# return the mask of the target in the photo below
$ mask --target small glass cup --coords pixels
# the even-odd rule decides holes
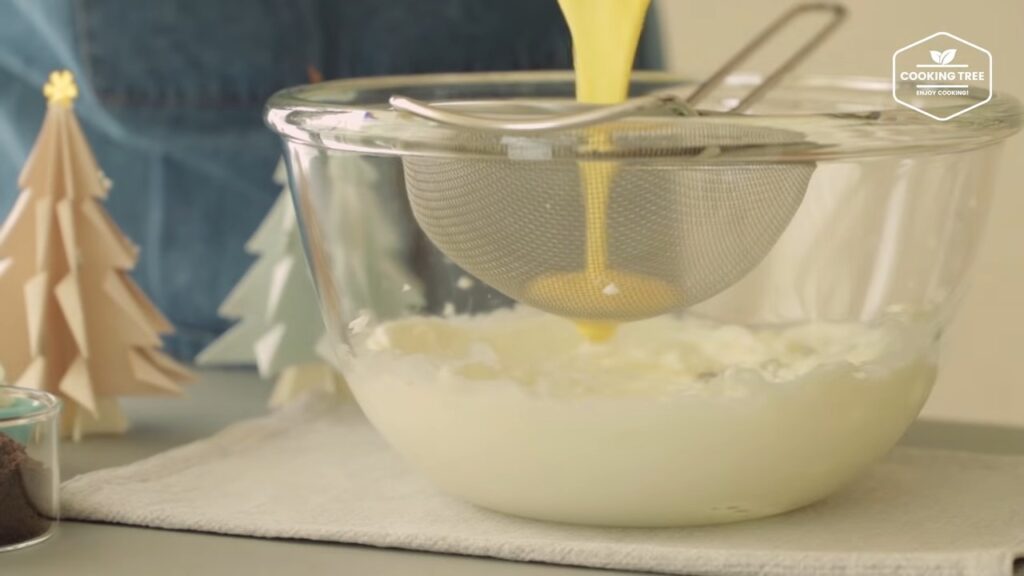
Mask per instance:
[[[42,391],[4,386],[0,386],[0,552],[19,549],[46,540],[55,530],[59,516],[58,416],[61,408],[61,401],[53,395]]]

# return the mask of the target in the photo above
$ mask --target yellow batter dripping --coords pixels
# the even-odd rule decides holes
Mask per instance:
[[[582,192],[586,205],[586,257],[584,270],[547,276],[534,281],[528,289],[535,298],[551,301],[571,301],[575,307],[604,313],[608,316],[649,316],[667,308],[678,299],[675,288],[660,280],[644,275],[608,268],[607,214],[610,188],[617,170],[617,163],[609,161],[580,162]],[[558,0],[572,35],[577,100],[584,103],[611,104],[626,100],[633,61],[650,0]],[[583,336],[592,341],[604,341],[613,336],[617,323],[589,318],[576,318],[577,325]],[[588,142],[597,151],[610,149],[610,134],[598,127],[593,130]]]

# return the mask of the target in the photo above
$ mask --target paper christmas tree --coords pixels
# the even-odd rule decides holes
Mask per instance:
[[[46,390],[64,398],[63,431],[77,440],[88,433],[121,433],[128,427],[116,397],[126,395],[179,394],[179,384],[192,378],[188,370],[162,352],[161,334],[172,332],[172,326],[127,274],[136,264],[139,250],[121,231],[101,205],[111,186],[100,170],[72,109],[78,90],[69,71],[53,72],[43,92],[50,101],[40,133],[18,182],[22,192],[0,230],[0,302],[4,303],[3,329],[0,333],[0,360],[17,386]]]
[[[347,154],[322,157],[326,182],[319,185],[331,188],[326,208],[329,224],[320,231],[325,241],[333,245],[330,254],[334,259],[332,263],[336,276],[351,279],[344,286],[341,304],[347,316],[358,319],[365,315],[379,321],[399,317],[424,306],[423,286],[410,267],[409,257],[403,254],[403,247],[413,244],[414,238],[409,231],[414,225],[408,212],[403,217],[405,190],[399,167],[396,173],[388,173],[397,165],[386,162],[380,164],[365,156]],[[313,170],[315,178],[321,176]]]
[[[246,245],[246,251],[258,257],[221,306],[219,313],[222,317],[239,320],[236,324],[199,354],[196,361],[202,365],[237,365],[255,362],[262,378],[278,378],[270,402],[272,406],[281,405],[311,388],[335,391],[345,385],[330,364],[324,361],[318,352],[318,344],[325,334],[313,286],[302,251],[301,239],[283,165],[280,162],[273,178],[284,188],[267,216]]]
[[[199,355],[198,362],[204,365],[235,365],[255,362],[263,378],[278,377],[270,405],[281,405],[310,389],[337,391],[345,389],[319,313],[314,288],[307,271],[300,234],[283,164],[279,164],[274,177],[284,190],[245,248],[259,258],[224,301],[219,314],[240,321]],[[317,159],[313,170],[320,186],[332,188],[326,211],[331,237],[334,274],[355,280],[346,284],[341,305],[349,317],[391,318],[422,305],[422,290],[400,255],[400,227],[381,205],[378,169],[367,160],[356,155],[323,156]]]

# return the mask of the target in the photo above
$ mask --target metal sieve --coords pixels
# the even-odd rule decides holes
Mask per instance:
[[[826,10],[832,17],[822,29],[728,113],[743,112],[838,27],[846,12],[833,3],[800,5],[780,17],[685,100],[665,90],[618,104],[552,116],[532,114],[522,101],[499,102],[430,104],[398,96],[391,99],[394,108],[465,129],[452,131],[450,147],[480,148],[480,142],[498,142],[500,155],[460,157],[408,156],[403,159],[407,191],[415,218],[431,241],[458,265],[513,299],[561,316],[598,324],[642,319],[689,306],[715,295],[739,280],[767,255],[799,207],[816,164],[812,162],[744,162],[740,152],[748,146],[801,146],[801,133],[764,126],[739,125],[723,120],[723,113],[697,112],[694,107],[767,40],[800,14]],[[579,154],[571,158],[548,157],[522,149],[522,138],[493,136],[502,132],[511,136],[559,130],[583,143]],[[672,145],[674,159],[631,151],[627,159],[615,156],[621,138],[641,138]],[[736,161],[701,163],[701,158],[736,156]],[[666,114],[687,117],[682,121],[658,122]],[[468,112],[484,108],[489,115]]]

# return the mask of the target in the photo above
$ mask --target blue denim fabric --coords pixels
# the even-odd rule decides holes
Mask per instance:
[[[16,179],[36,136],[46,107],[40,91],[50,71],[66,67],[75,73],[82,91],[76,110],[102,167],[115,184],[106,208],[143,251],[134,278],[177,327],[178,333],[167,341],[172,354],[188,359],[229,325],[215,314],[221,301],[252,261],[242,247],[279,193],[271,178],[280,150],[279,140],[262,125],[261,112],[266,99],[279,88],[307,82],[307,67],[314,66],[327,78],[446,71],[571,68],[570,40],[555,0],[160,0],[7,0],[0,8],[0,214],[6,214],[18,192]],[[661,67],[653,17],[637,60],[641,68]]]

